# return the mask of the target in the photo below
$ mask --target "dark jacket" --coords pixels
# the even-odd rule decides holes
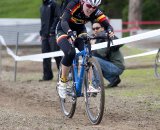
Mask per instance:
[[[55,34],[55,30],[57,23],[59,19],[60,10],[58,5],[54,0],[51,0],[47,1],[45,4],[44,2],[40,8],[41,19],[41,23],[40,36],[47,37],[50,35],[48,34]]]
[[[124,58],[120,50],[118,49],[123,45],[116,45],[118,46],[113,46],[108,49],[106,48],[99,49],[93,52],[94,57],[95,56],[111,62],[115,65],[121,69],[125,69],[124,60]],[[98,39],[96,40],[96,44],[98,43],[105,42],[105,40],[103,39]],[[98,35],[97,33],[97,36],[105,36],[106,34],[106,32],[104,31],[102,33],[101,31]],[[117,38],[118,37],[114,38],[117,39]]]

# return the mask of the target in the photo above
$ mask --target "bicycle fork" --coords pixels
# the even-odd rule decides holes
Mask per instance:
[[[75,81],[75,85],[76,93],[77,97],[79,97],[83,96],[82,89],[83,80],[84,80],[85,66],[84,61],[82,61],[81,65],[80,69],[81,67],[79,77],[78,74],[78,65],[77,61],[74,60],[73,63],[74,73]]]

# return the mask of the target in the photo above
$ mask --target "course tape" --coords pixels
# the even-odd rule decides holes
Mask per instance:
[[[132,36],[127,37],[118,39],[117,40],[113,40],[113,44],[110,45],[112,46],[124,44],[127,44],[142,40],[148,39],[151,38],[158,36],[160,36],[160,29],[156,29],[158,30],[155,30],[139,34]],[[103,43],[93,45],[92,48],[94,50],[103,48],[107,46],[107,42],[103,42]]]
[[[62,51],[59,51],[47,53],[31,55],[23,56],[16,56],[10,48],[8,48],[5,42],[5,41],[1,35],[0,36],[0,42],[1,42],[4,47],[5,45],[8,54],[12,56],[15,60],[16,61],[24,61],[28,60],[33,61],[41,61],[45,58],[49,58],[54,57],[62,56],[64,55]],[[158,36],[160,36],[160,29],[158,29],[156,30],[150,31],[145,33],[139,34],[132,36],[127,37],[115,40],[113,40],[113,44],[110,45],[112,46],[124,44],[127,44],[132,42],[136,42],[137,41],[146,39]],[[107,47],[107,42],[102,42],[104,43],[100,43],[98,44],[92,45],[92,50],[95,50]],[[139,54],[140,56],[142,55],[146,55],[153,54],[153,52],[149,52],[145,53]],[[132,56],[128,56],[127,58],[125,57],[127,59],[131,57],[133,57],[131,58],[138,56],[136,55]],[[78,51],[77,48],[76,51]],[[155,55],[155,52],[154,53]]]
[[[133,24],[138,24],[149,25],[147,24],[151,25],[160,24],[160,21],[130,21],[132,22],[128,21],[127,22],[123,22],[124,25]]]
[[[159,49],[155,50],[143,53],[129,56],[125,56],[124,59],[127,59],[139,57],[150,55],[157,54],[158,50]]]

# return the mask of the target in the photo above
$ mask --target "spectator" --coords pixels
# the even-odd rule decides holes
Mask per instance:
[[[122,54],[119,49],[122,45],[117,45],[119,46],[115,46],[108,48],[104,48],[94,51],[93,54],[95,56],[99,63],[101,67],[104,78],[109,81],[109,85],[106,87],[116,87],[121,81],[120,77],[119,77],[123,72],[125,68],[124,63],[124,59]],[[105,36],[106,34],[106,32],[103,26],[99,23],[96,22],[92,24],[93,34],[95,36]],[[90,44],[96,44],[101,42],[105,42],[106,41],[102,39],[98,39],[90,42],[92,43]],[[117,37],[115,36],[114,36],[115,38]]]
[[[42,6],[40,7],[41,21],[41,28],[40,33],[42,44],[42,53],[46,53],[55,51],[59,50],[59,48],[56,43],[55,33],[55,29],[58,21],[59,19],[59,14],[60,12],[59,7],[55,1],[53,0],[42,0]],[[52,80],[53,76],[54,76],[52,71],[52,67],[51,58],[46,58],[44,59],[43,60],[43,78],[39,81],[43,81]],[[59,69],[59,65],[61,60],[61,57],[55,57],[56,64],[58,69]]]

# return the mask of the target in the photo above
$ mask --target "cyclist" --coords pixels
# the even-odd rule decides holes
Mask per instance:
[[[59,81],[58,90],[59,95],[61,98],[65,98],[66,96],[66,91],[67,83],[68,79],[67,79],[70,67],[74,58],[76,53],[75,48],[72,47],[71,43],[74,42],[74,46],[78,48],[80,51],[83,50],[84,44],[83,46],[83,41],[81,38],[77,38],[76,40],[77,35],[79,37],[86,33],[85,23],[96,20],[100,23],[105,27],[105,30],[109,31],[110,29],[110,37],[113,37],[114,35],[112,26],[108,22],[106,17],[100,9],[98,9],[99,4],[100,6],[101,0],[71,0],[73,1],[69,2],[63,13],[61,18],[57,25],[57,43],[58,45],[64,53],[64,56],[62,60],[62,69],[61,80]],[[73,31],[77,31],[75,35]]]

